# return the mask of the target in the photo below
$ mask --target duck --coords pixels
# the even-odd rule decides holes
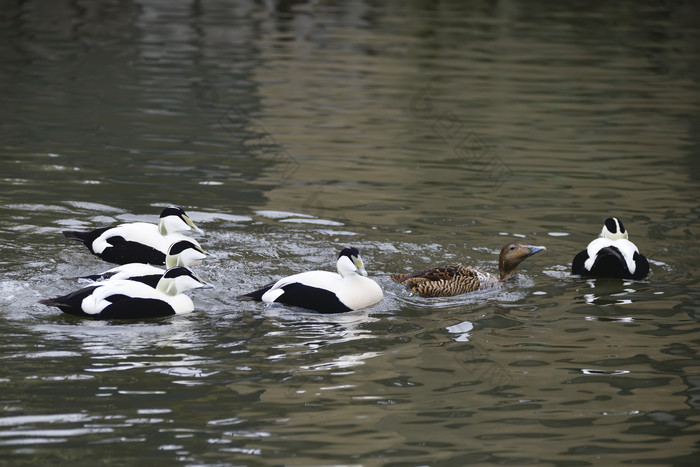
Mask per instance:
[[[610,217],[605,220],[599,237],[590,242],[587,247],[576,255],[572,262],[572,274],[586,276],[616,278],[642,280],[648,275],[650,268],[647,258],[639,252],[637,246],[628,239],[629,235],[621,220],[615,217]]]
[[[171,206],[166,208],[162,211],[157,225],[144,222],[137,222],[121,224],[116,226],[99,228],[88,232],[70,231],[63,231],[63,235],[67,238],[77,240],[85,244],[91,253],[108,262],[117,264],[140,263],[145,263],[157,265],[164,265],[168,249],[175,241],[186,240],[192,242],[195,246],[201,248],[198,242],[180,233],[186,231],[202,232],[192,221],[182,209],[178,207]]]
[[[543,246],[536,246],[526,245],[516,242],[512,242],[502,247],[499,256],[499,278],[471,266],[452,265],[429,268],[413,273],[392,275],[391,278],[394,282],[405,285],[420,296],[428,298],[441,297],[448,297],[497,287],[503,283],[516,277],[518,265],[529,257],[547,249]]]
[[[97,282],[109,280],[121,280],[126,279],[144,283],[154,288],[156,288],[165,271],[165,270],[159,267],[144,263],[127,263],[97,274],[79,277],[72,279],[79,280]],[[207,258],[207,254],[198,246],[188,240],[181,240],[170,246],[165,261],[165,267],[168,269],[178,266],[190,267],[199,264],[203,259]]]
[[[114,280],[98,283],[59,297],[41,300],[40,304],[57,307],[66,314],[99,320],[116,319],[145,319],[184,314],[194,311],[193,301],[182,292],[198,288],[214,288],[211,284],[205,282],[188,268],[178,266],[169,269],[163,274],[155,289],[141,282],[129,280]]]
[[[367,277],[367,272],[358,249],[351,247],[342,249],[338,256],[337,263],[337,273],[326,271],[309,271],[285,277],[256,291],[236,297],[242,300],[254,300],[266,303],[278,303],[302,308],[324,314],[340,313],[362,309],[380,302],[383,298],[383,292],[380,286],[373,280]]]

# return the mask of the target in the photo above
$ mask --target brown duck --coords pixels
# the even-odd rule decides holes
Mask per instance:
[[[500,278],[472,267],[466,266],[451,265],[425,269],[411,274],[401,274],[390,276],[393,281],[407,286],[414,292],[423,297],[447,297],[495,287],[517,275],[517,267],[525,259],[541,251],[546,250],[544,246],[535,246],[525,245],[516,242],[505,245],[501,250],[499,256],[499,264]]]

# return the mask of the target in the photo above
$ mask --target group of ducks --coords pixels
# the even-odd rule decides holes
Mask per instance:
[[[101,273],[76,279],[92,281],[90,285],[67,295],[39,301],[45,305],[54,306],[69,314],[96,319],[141,319],[188,313],[194,310],[193,301],[183,293],[196,288],[213,288],[190,269],[208,256],[196,240],[185,236],[182,232],[201,232],[183,210],[177,207],[168,207],[162,211],[158,224],[137,222],[102,228],[87,232],[63,231],[65,237],[83,242],[93,254],[106,261],[122,265]],[[362,309],[377,303],[383,299],[383,289],[369,277],[357,248],[344,248],[337,258],[337,273],[322,271],[309,271],[285,277],[260,289],[237,297],[269,303],[274,302],[322,313],[338,313]],[[393,275],[391,279],[423,297],[447,297],[496,287],[516,276],[518,265],[527,258],[545,250],[542,246],[525,245],[515,242],[504,245],[499,254],[499,277],[472,267],[451,265],[425,269],[414,273]],[[601,234],[573,259],[572,273],[584,276],[642,279],[649,273],[649,262],[628,239],[628,234],[619,218],[607,218]],[[155,265],[166,265],[164,270]]]

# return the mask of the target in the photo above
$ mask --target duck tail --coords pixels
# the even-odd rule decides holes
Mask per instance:
[[[94,275],[83,276],[71,277],[62,277],[61,279],[66,281],[77,282],[98,282],[106,279],[107,277],[102,274],[96,274]]]
[[[236,299],[241,300],[247,300],[262,301],[262,296],[269,290],[273,287],[274,283],[272,283],[258,290],[245,294],[237,296]]]
[[[69,239],[77,240],[81,242],[87,246],[90,251],[94,254],[92,245],[95,240],[105,232],[112,227],[104,227],[91,231],[85,232],[77,231],[73,231],[67,230],[62,232],[65,237]]]
[[[89,237],[90,232],[69,231],[67,230],[62,232],[65,237],[71,239],[77,240],[87,244],[88,241],[90,240]]]
[[[391,275],[390,278],[393,282],[401,284],[410,274],[394,274],[396,275]]]
[[[43,305],[50,306],[57,306],[59,305],[59,301],[58,303],[57,298],[51,298],[49,299],[43,299],[38,301],[38,303]]]

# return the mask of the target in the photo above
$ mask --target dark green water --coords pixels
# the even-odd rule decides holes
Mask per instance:
[[[594,5],[576,2],[216,2],[5,2],[0,15],[0,202],[0,370],[0,465],[134,465],[508,465],[696,465],[700,457],[700,288],[700,170],[700,28],[695,4],[625,1]],[[36,301],[65,293],[77,286],[61,279],[107,269],[79,245],[65,240],[59,231],[136,220],[155,221],[163,205],[180,204],[206,233],[197,239],[219,257],[196,269],[216,289],[193,292],[195,314],[130,324],[76,320]],[[386,291],[383,303],[345,315],[321,316],[232,299],[281,276],[309,269],[333,269],[338,249],[351,245],[360,248],[370,273]],[[386,275],[444,263],[472,264],[495,273],[499,247],[516,238],[548,249],[522,264],[519,281],[499,291],[435,300],[416,298],[388,281]],[[651,260],[652,274],[644,281],[586,280],[569,275],[571,258],[599,233],[604,218],[621,216],[638,248]]]

